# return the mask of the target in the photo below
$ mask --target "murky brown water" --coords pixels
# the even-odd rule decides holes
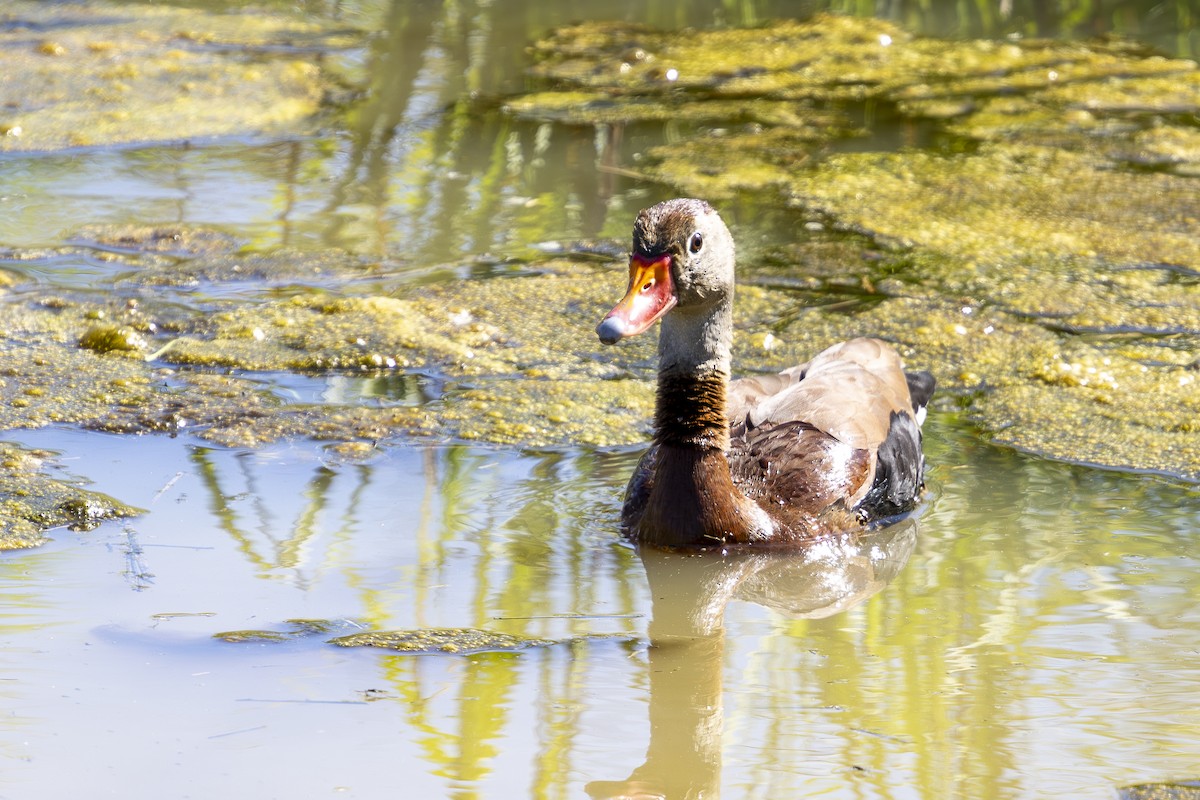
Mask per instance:
[[[1112,798],[1120,785],[1197,777],[1200,749],[1200,632],[1200,493],[1179,481],[1058,464],[985,445],[947,406],[928,422],[929,503],[914,523],[796,556],[733,560],[638,554],[615,537],[621,491],[638,452],[387,444],[373,461],[349,465],[304,440],[253,451],[217,448],[186,437],[121,437],[66,428],[6,432],[5,439],[61,452],[61,470],[148,512],[83,534],[59,530],[44,548],[0,554],[0,765],[0,798],[139,797],[509,797],[942,798]],[[59,246],[87,223],[217,225],[263,248],[344,246],[388,265],[370,291],[402,292],[408,282],[492,278],[503,256],[581,237],[625,237],[632,214],[666,190],[594,168],[601,147],[593,130],[513,122],[485,99],[520,86],[525,42],[552,24],[599,13],[592,3],[547,11],[530,2],[514,13],[437,5],[392,22],[397,93],[380,99],[378,116],[316,138],[7,157],[0,163],[0,245],[15,247]],[[283,630],[296,618],[335,620],[342,630],[468,627],[563,641],[519,652],[418,656],[333,648],[322,634],[279,642],[217,642],[212,634],[247,629]],[[284,401],[320,409],[362,403],[421,404],[440,392],[436,376],[259,376]],[[43,287],[105,292],[121,264],[56,257],[19,265]],[[715,3],[618,9],[658,24],[705,24]],[[241,283],[172,289],[182,304],[264,290]],[[770,212],[738,220],[749,243],[787,237]],[[671,132],[633,127],[619,145],[631,153]],[[743,3],[730,15],[765,16],[780,9]]]

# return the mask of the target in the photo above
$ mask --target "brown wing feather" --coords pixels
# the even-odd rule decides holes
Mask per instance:
[[[866,498],[875,483],[880,448],[888,439],[897,416],[916,417],[902,360],[892,347],[879,340],[860,337],[823,350],[808,363],[775,375],[740,380],[730,386],[730,395],[738,400],[730,409],[732,435],[740,442],[729,455],[736,479],[741,475],[750,487],[762,484],[764,508],[770,503],[789,505],[804,513],[823,513],[830,503],[840,500],[844,508],[853,509]],[[913,468],[920,471],[919,450]],[[914,441],[919,449],[919,430]]]
[[[809,364],[807,363],[773,374],[752,376],[729,382],[727,390],[727,418],[734,424],[744,421],[749,413],[765,399],[779,394],[793,387],[803,379]]]
[[[817,519],[836,505],[847,509],[846,501],[869,485],[873,466],[869,452],[854,448],[803,422],[790,423],[746,430],[732,442],[729,458],[733,480],[743,492],[775,517],[787,520],[796,518]]]

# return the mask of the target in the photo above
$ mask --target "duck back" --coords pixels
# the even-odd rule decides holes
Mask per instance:
[[[735,485],[781,523],[794,527],[799,519],[824,518],[827,525],[842,524],[850,517],[862,523],[912,508],[924,483],[920,425],[935,382],[929,373],[905,373],[897,352],[881,340],[862,338],[835,345],[805,364],[775,375],[744,379],[730,384],[728,408],[731,426],[729,461]]]

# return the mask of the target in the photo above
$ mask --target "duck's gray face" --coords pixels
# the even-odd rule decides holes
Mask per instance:
[[[732,236],[716,211],[702,200],[676,199],[664,202],[640,212],[634,226],[632,252],[629,265],[630,279],[626,295],[599,324],[596,330],[602,342],[611,344],[644,331],[674,307],[686,308],[704,306],[729,296],[733,286],[734,249]]]

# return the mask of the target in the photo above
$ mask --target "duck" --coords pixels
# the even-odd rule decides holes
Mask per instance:
[[[735,276],[735,240],[718,212],[704,200],[679,197],[640,211],[634,223],[626,294],[595,328],[600,341],[608,346],[642,333],[660,320],[657,382],[652,441],[628,482],[621,513],[621,531],[633,542],[663,549],[752,548],[797,545],[896,519],[915,509],[925,483],[921,427],[937,382],[929,371],[906,372],[896,348],[879,338],[857,338],[828,347],[807,362],[776,373],[730,380]]]

